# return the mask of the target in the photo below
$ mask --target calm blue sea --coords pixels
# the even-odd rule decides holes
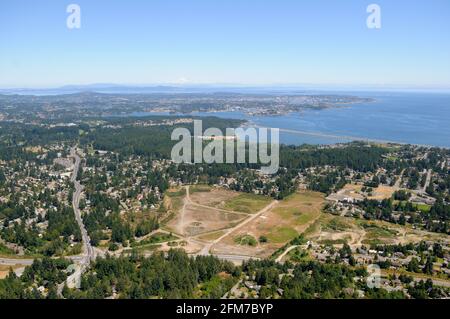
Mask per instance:
[[[450,94],[437,93],[373,92],[341,92],[338,94],[348,94],[363,97],[375,98],[375,102],[353,105],[344,107],[321,110],[308,110],[301,113],[296,113],[280,116],[251,116],[238,112],[198,113],[195,115],[206,116],[215,116],[226,118],[246,119],[256,126],[281,128],[280,137],[281,142],[287,144],[331,144],[360,139],[439,146],[450,148]],[[332,94],[337,93],[326,92]]]

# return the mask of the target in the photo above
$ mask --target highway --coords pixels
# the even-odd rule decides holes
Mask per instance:
[[[82,234],[83,252],[80,259],[77,267],[74,273],[68,277],[67,282],[70,287],[79,287],[81,280],[81,275],[87,268],[90,264],[91,261],[95,260],[96,255],[94,250],[90,242],[90,238],[84,225],[81,217],[81,213],[79,207],[80,197],[83,190],[83,187],[77,179],[78,172],[80,168],[81,159],[77,153],[75,146],[71,150],[70,156],[75,159],[74,169],[71,177],[71,181],[74,185],[75,190],[73,194],[72,203],[73,208],[76,220]]]
[[[12,258],[0,258],[0,265],[4,265],[11,266],[20,265],[27,266],[32,265],[33,261],[33,259],[22,259],[16,258],[18,259]]]

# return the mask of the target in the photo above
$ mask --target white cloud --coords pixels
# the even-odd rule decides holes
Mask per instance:
[[[177,84],[185,84],[190,82],[189,79],[188,79],[184,77],[182,77],[178,78],[175,82]]]

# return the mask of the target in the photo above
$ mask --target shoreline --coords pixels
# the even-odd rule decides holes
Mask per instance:
[[[282,132],[290,134],[336,139],[336,140],[341,139],[348,141],[340,142],[338,141],[330,143],[300,143],[296,144],[288,143],[279,143],[286,145],[300,145],[304,144],[317,145],[333,145],[346,143],[350,143],[356,141],[368,142],[380,144],[410,145],[414,146],[431,148],[450,149],[450,146],[445,146],[426,144],[406,142],[356,136],[341,135],[314,131],[307,131],[282,128],[277,128]],[[182,117],[194,118],[197,117],[207,117],[209,116],[227,120],[233,120],[237,119],[228,117],[224,114],[217,115],[217,113],[224,113],[217,110],[217,112],[207,112],[175,113],[151,112],[139,112],[139,114],[123,114],[118,117],[141,118],[155,116]],[[245,122],[239,127],[246,128],[252,127],[255,128],[271,128],[266,126],[257,124],[248,119],[240,119]],[[271,116],[276,117],[287,116],[285,115],[267,115],[266,118]],[[244,113],[242,114],[246,115],[248,114]]]
[[[319,137],[331,138],[338,139],[344,139],[349,141],[343,142],[339,142],[327,144],[310,144],[313,145],[330,145],[345,144],[355,142],[365,142],[379,144],[406,145],[429,148],[450,149],[450,147],[432,145],[412,143],[378,139],[358,137],[353,136],[337,135],[319,132],[314,132],[297,130],[278,128],[280,132],[291,133],[289,134],[305,135]],[[252,127],[257,129],[262,128],[270,129],[271,128],[255,124],[249,125],[244,125],[240,127],[246,128],[244,127],[250,128]],[[284,143],[280,143],[280,145],[291,145]],[[308,144],[307,142],[302,144]],[[302,145],[301,143],[297,145]]]

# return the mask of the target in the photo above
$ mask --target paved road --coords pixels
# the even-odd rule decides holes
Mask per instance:
[[[71,157],[75,159],[74,169],[70,181],[74,183],[75,190],[73,194],[72,203],[75,216],[78,225],[81,231],[82,236],[83,248],[83,253],[80,257],[79,262],[74,273],[68,277],[67,282],[70,287],[79,287],[81,280],[81,275],[86,269],[89,265],[91,261],[95,260],[96,254],[90,242],[90,238],[84,225],[81,217],[81,213],[79,209],[79,202],[83,187],[77,179],[78,172],[80,168],[80,164],[81,160],[76,151],[76,147],[71,148]]]
[[[34,259],[30,258],[0,258],[0,265],[23,265],[25,266],[30,265],[33,263]],[[82,261],[84,257],[79,255],[78,255],[66,257],[74,262],[78,263]]]
[[[242,264],[242,262],[250,260],[260,260],[260,258],[255,257],[251,256],[241,255],[233,255],[217,254],[211,253],[210,255],[217,257],[219,259],[220,259],[232,262],[236,264]]]
[[[430,168],[427,172],[426,181],[424,185],[421,189],[421,193],[426,194],[426,190],[429,186],[431,181],[432,170]]]
[[[86,254],[86,261],[88,264],[95,259],[95,253],[93,248],[90,243],[90,239],[88,234],[86,230],[81,217],[81,213],[79,209],[79,204],[80,198],[83,188],[79,181],[76,180],[80,164],[80,158],[77,154],[75,148],[71,148],[71,155],[75,160],[75,165],[71,180],[74,184],[75,190],[73,197],[72,204],[76,219],[81,231],[84,249],[84,253]]]
[[[27,266],[32,264],[33,263],[33,259],[23,259],[5,258],[0,258],[0,265],[6,265],[10,266],[19,265]]]
[[[21,265],[25,266],[32,265],[34,259],[28,258],[0,258],[0,265],[9,265],[13,266],[16,265]],[[79,263],[83,260],[84,256],[77,255],[76,256],[72,256],[66,257],[74,262]]]

